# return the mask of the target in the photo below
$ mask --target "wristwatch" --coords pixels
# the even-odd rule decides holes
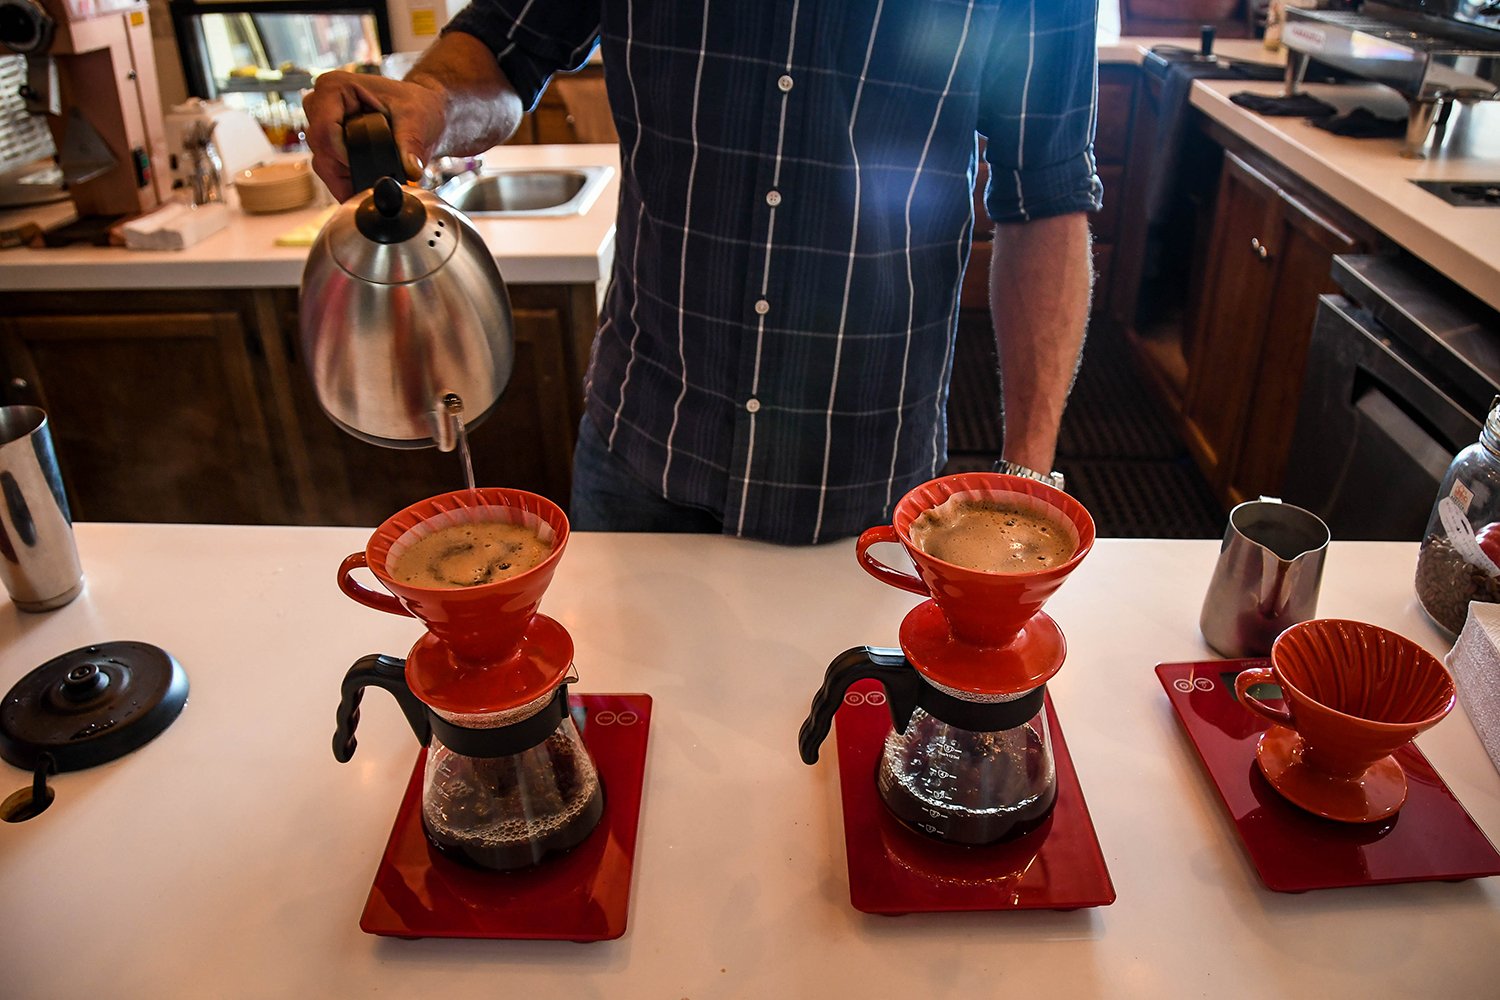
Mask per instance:
[[[1000,460],[995,465],[993,471],[997,473],[1007,474],[1032,479],[1046,484],[1060,490],[1065,490],[1064,477],[1061,472],[1053,471],[1045,473],[1037,471],[1014,462]]]

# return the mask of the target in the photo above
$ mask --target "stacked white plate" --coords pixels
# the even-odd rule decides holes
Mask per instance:
[[[313,200],[315,194],[314,175],[307,159],[280,161],[240,171],[234,178],[242,210],[249,213],[262,214],[286,211],[301,207]]]

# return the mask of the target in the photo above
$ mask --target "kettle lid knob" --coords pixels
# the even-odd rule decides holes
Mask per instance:
[[[426,223],[427,211],[421,200],[407,193],[399,182],[390,177],[382,177],[374,186],[369,196],[364,199],[355,212],[355,224],[361,234],[372,241],[387,245],[406,241],[420,232]]]

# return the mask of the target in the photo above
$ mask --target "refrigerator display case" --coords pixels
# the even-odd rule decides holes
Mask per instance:
[[[274,146],[296,148],[305,122],[301,108],[301,95],[320,73],[334,69],[378,72],[383,55],[392,51],[391,30],[385,0],[171,0],[169,5],[189,94],[244,110],[260,122]]]

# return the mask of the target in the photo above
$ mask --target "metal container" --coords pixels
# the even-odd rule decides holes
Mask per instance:
[[[33,406],[0,406],[0,577],[15,604],[23,611],[42,612],[66,605],[83,589],[83,575],[71,528],[71,517],[54,452],[45,411]]]
[[[303,274],[300,307],[301,349],[321,407],[336,424],[363,441],[394,448],[453,447],[451,395],[459,398],[466,428],[479,423],[493,410],[509,380],[514,361],[513,319],[508,295],[492,255],[472,223],[433,194],[400,184],[400,162],[385,117],[372,113],[344,124],[356,194],[342,205],[323,228],[311,250]]]
[[[1313,513],[1273,498],[1264,498],[1239,504],[1232,510],[1200,616],[1200,630],[1210,646],[1222,656],[1232,658],[1267,656],[1278,635],[1291,625],[1314,618],[1330,533],[1325,523]]]

